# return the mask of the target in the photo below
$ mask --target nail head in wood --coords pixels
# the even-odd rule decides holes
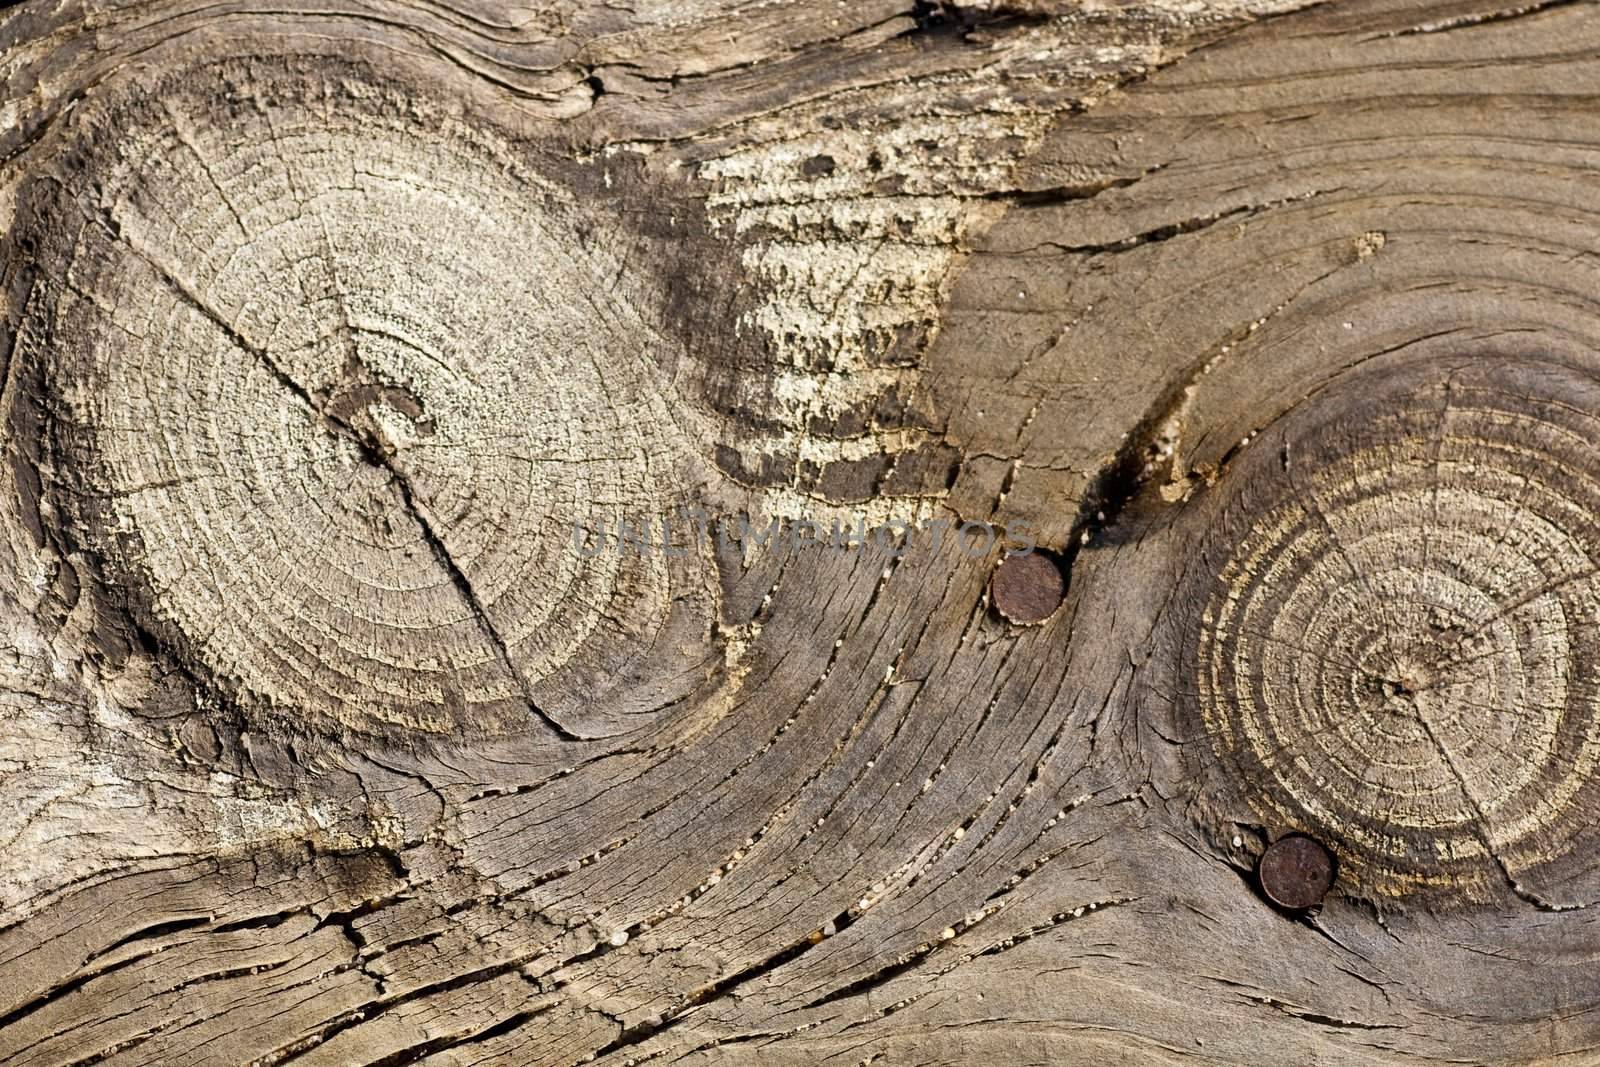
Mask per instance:
[[[1044,622],[1060,607],[1065,590],[1065,582],[1059,566],[1050,556],[1038,551],[1006,557],[997,567],[991,582],[991,599],[997,611],[1010,622],[1020,625],[1032,625]]]
[[[1291,834],[1279,839],[1267,848],[1258,861],[1257,874],[1262,891],[1275,905],[1290,910],[1305,910],[1321,902],[1333,883],[1334,869],[1332,856],[1324,846],[1312,838],[1301,834]]]

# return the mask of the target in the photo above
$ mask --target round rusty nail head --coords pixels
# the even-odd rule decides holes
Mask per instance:
[[[1264,851],[1257,864],[1257,874],[1262,890],[1273,903],[1290,910],[1303,910],[1319,904],[1332,885],[1334,873],[1332,856],[1324,846],[1312,838],[1302,834],[1291,834],[1276,841]]]
[[[1060,607],[1065,590],[1065,582],[1060,568],[1052,558],[1043,553],[1036,551],[1031,553],[1008,556],[996,568],[991,583],[992,602],[1001,615],[1014,624],[1031,625],[1044,622]]]

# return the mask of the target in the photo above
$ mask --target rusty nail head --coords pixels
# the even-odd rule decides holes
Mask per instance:
[[[1275,904],[1289,910],[1303,910],[1319,904],[1332,885],[1334,873],[1332,856],[1324,846],[1312,838],[1302,834],[1291,834],[1277,840],[1264,851],[1257,864],[1257,875],[1263,892]]]
[[[1031,625],[1044,622],[1059,608],[1066,589],[1061,569],[1049,555],[1035,551],[1006,557],[995,570],[991,583],[991,600],[1001,615],[1014,624]]]

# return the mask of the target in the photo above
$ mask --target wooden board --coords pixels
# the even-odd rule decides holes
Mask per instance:
[[[0,13],[0,433],[0,1063],[58,1065],[1074,1064],[1599,1063],[1600,589],[1600,19],[1592,2],[1218,0],[1136,3],[683,0],[272,4],[34,0]],[[1268,845],[1298,832],[1327,847],[1334,886],[1312,909],[1276,908],[1255,873]]]

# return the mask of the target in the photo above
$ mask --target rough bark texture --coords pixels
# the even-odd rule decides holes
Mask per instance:
[[[40,0],[0,13],[0,415],[0,1063],[455,1065],[1600,1062],[1600,636],[1600,214],[1600,20],[1592,4],[1490,0],[1105,4],[686,0],[269,4]],[[988,600],[1005,547],[874,538],[854,549],[683,534],[671,551],[585,550],[571,530],[694,513],[845,525],[984,522],[1027,527],[1067,577],[1063,606],[1039,625],[1013,625]],[[1296,830],[1328,843],[1338,863],[1333,894],[1306,915],[1274,910],[1251,875],[1266,844]]]

